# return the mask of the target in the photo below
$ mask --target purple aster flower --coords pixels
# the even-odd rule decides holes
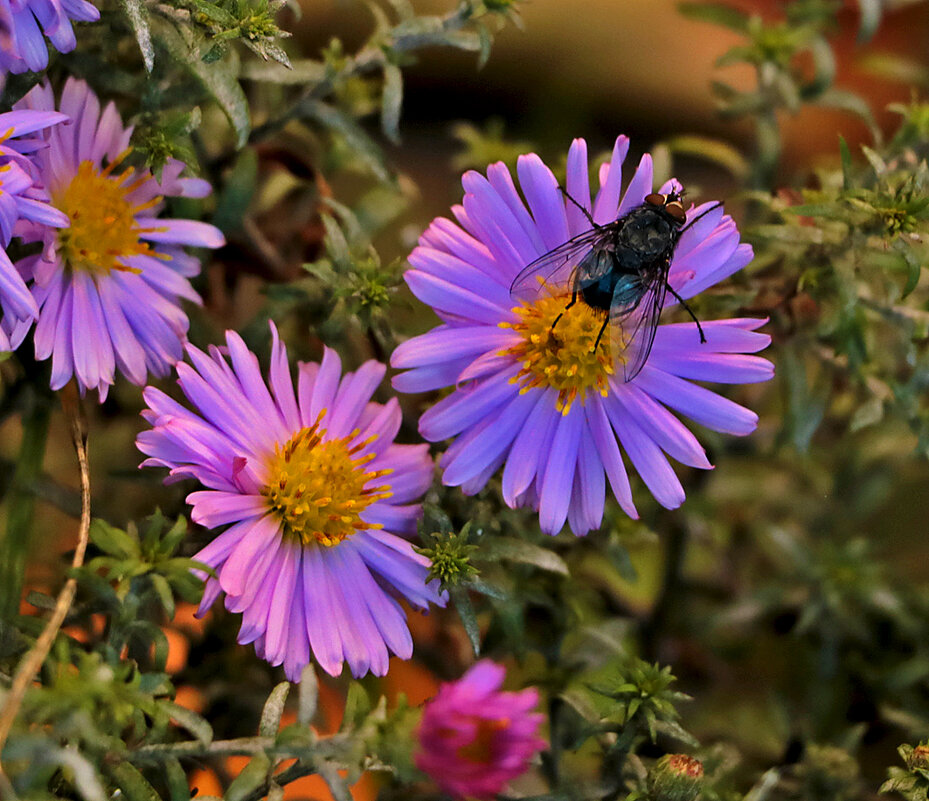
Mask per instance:
[[[501,791],[507,782],[525,773],[533,756],[547,744],[536,735],[544,715],[532,712],[538,701],[538,694],[534,687],[518,692],[500,692],[506,669],[489,660],[482,660],[469,669],[461,679],[441,686],[436,696],[426,705],[417,734],[419,745],[415,758],[416,766],[431,777],[442,791],[456,798],[490,799]]]
[[[342,378],[339,356],[327,348],[321,364],[299,363],[296,395],[285,350],[272,323],[273,344],[267,386],[260,373],[257,360],[233,330],[226,333],[228,359],[215,347],[208,355],[188,344],[190,364],[177,364],[179,385],[199,413],[189,411],[155,388],[147,387],[143,395],[150,409],[142,413],[154,429],[138,435],[137,447],[150,457],[142,464],[170,467],[170,481],[192,476],[205,487],[188,495],[194,521],[209,528],[232,524],[194,557],[215,569],[217,578],[208,578],[199,614],[203,615],[222,591],[227,609],[243,614],[239,643],[254,642],[258,655],[275,665],[283,663],[287,676],[296,682],[312,654],[325,671],[338,676],[345,660],[355,676],[387,673],[389,652],[409,659],[413,645],[399,597],[418,607],[444,603],[433,582],[425,583],[430,563],[399,536],[414,533],[421,506],[416,502],[431,484],[432,464],[426,445],[400,445],[393,443],[402,419],[396,398],[383,405],[369,400],[385,373],[385,366],[371,360]]]
[[[6,72],[19,73],[28,71],[39,72],[48,66],[48,53],[45,35],[58,52],[66,53],[75,49],[76,41],[71,21],[90,22],[98,20],[100,16],[99,10],[87,0],[0,0],[0,81]]]
[[[567,522],[577,535],[599,527],[602,521],[606,476],[623,510],[637,516],[620,446],[655,498],[666,508],[679,507],[686,495],[666,457],[703,470],[711,467],[699,442],[671,410],[715,430],[745,436],[757,426],[756,414],[691,381],[738,383],[766,381],[774,374],[770,361],[750,355],[767,347],[771,338],[755,331],[765,320],[735,319],[704,322],[705,344],[693,322],[659,326],[648,361],[636,378],[626,384],[616,377],[609,336],[595,342],[603,317],[581,301],[567,310],[565,298],[542,296],[533,302],[514,303],[509,291],[514,278],[527,264],[592,227],[586,215],[561,193],[554,175],[535,154],[520,157],[517,171],[525,203],[503,163],[489,166],[486,177],[473,171],[463,175],[464,201],[452,210],[459,224],[440,217],[432,222],[410,257],[405,279],[413,293],[436,311],[444,324],[397,347],[391,365],[407,370],[392,379],[396,390],[419,393],[453,385],[456,389],[421,416],[419,430],[428,441],[456,438],[441,459],[444,483],[474,494],[503,466],[502,491],[507,505],[538,508],[542,530],[554,534]],[[669,282],[680,296],[687,299],[744,267],[753,257],[751,246],[740,243],[736,224],[723,210],[706,203],[689,211],[689,220],[704,215],[680,236],[670,267]],[[598,193],[591,203],[586,145],[580,138],[572,143],[567,160],[567,193],[590,213],[597,224],[608,224],[640,204],[652,190],[652,161],[646,154],[622,194],[622,167],[629,139],[618,137],[610,163],[600,166]],[[558,338],[550,337],[553,323],[560,316]],[[666,193],[680,186],[670,182],[659,190]]]
[[[67,116],[58,112],[32,111],[11,111],[0,114],[0,305],[3,311],[3,320],[0,324],[0,350],[12,350],[20,344],[32,323],[38,316],[38,307],[24,280],[4,249],[10,244],[17,223],[22,220],[55,227],[68,225],[68,217],[47,204],[48,196],[36,182],[35,169],[27,155],[43,146],[43,140],[29,136],[66,120]]]
[[[69,78],[62,93],[60,109],[72,119],[72,125],[59,126],[48,133],[48,146],[33,156],[54,207],[69,217],[70,225],[57,230],[38,224],[22,236],[29,241],[42,241],[43,251],[17,264],[21,272],[35,279],[33,294],[40,311],[35,333],[36,359],[52,358],[51,388],[60,389],[74,374],[82,391],[95,388],[104,399],[117,369],[135,384],[143,384],[149,371],[162,377],[182,355],[189,320],[181,307],[181,299],[201,302],[188,280],[200,271],[200,261],[184,252],[182,245],[216,248],[225,243],[220,230],[200,221],[158,218],[165,196],[203,197],[211,191],[206,181],[179,177],[185,164],[171,159],[165,167],[160,182],[148,171],[121,165],[128,153],[132,128],[124,127],[113,102],[104,108],[85,82]],[[34,87],[16,107],[25,109],[53,110],[56,102],[49,84]]]

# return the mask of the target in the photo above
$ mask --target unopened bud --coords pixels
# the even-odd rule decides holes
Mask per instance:
[[[929,745],[925,744],[921,744],[914,747],[906,759],[907,766],[910,770],[917,769],[929,770]]]
[[[694,801],[699,794],[704,772],[702,762],[690,756],[681,754],[673,754],[662,757],[656,764],[651,773],[650,780],[652,795],[655,801]]]

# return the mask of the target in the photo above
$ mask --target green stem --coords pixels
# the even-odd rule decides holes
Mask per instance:
[[[0,542],[0,621],[10,623],[17,615],[23,588],[26,559],[31,538],[35,500],[34,486],[41,473],[52,409],[49,399],[34,393],[28,400],[23,419],[23,433],[19,456],[7,495],[7,525]]]

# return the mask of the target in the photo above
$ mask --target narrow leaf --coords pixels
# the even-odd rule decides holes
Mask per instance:
[[[167,579],[162,575],[152,572],[148,577],[168,618],[173,619],[175,612],[175,605],[173,593]]]
[[[237,58],[231,48],[224,61],[211,64],[204,63],[201,58],[198,45],[191,31],[184,29],[183,33],[167,21],[152,19],[155,36],[173,58],[180,62],[202,85],[224,112],[235,132],[237,147],[241,148],[246,144],[251,127],[247,100],[237,80]]]
[[[403,90],[402,75],[400,68],[393,64],[387,63],[384,67],[384,84],[382,94],[382,103],[381,120],[383,133],[394,143],[399,142],[399,123],[401,111]]]
[[[868,42],[876,32],[880,24],[882,13],[882,0],[858,0],[860,12],[860,20],[857,38],[858,44],[863,44]]]
[[[843,181],[843,190],[848,191],[851,187],[852,158],[849,148],[845,139],[840,134],[839,139],[839,144]]]
[[[137,768],[127,761],[123,761],[113,764],[107,765],[106,769],[112,779],[122,792],[128,801],[161,801],[160,796]]]
[[[178,759],[175,757],[167,756],[164,761],[164,774],[165,782],[168,788],[170,801],[190,801],[191,795],[186,774]]]
[[[389,182],[393,179],[388,170],[381,150],[356,121],[332,106],[315,100],[307,100],[300,107],[303,116],[314,121],[340,135],[348,146],[355,152],[359,159],[380,181]]]
[[[251,148],[246,148],[239,153],[219,195],[215,212],[212,222],[221,230],[228,235],[240,229],[245,215],[254,195],[257,183],[258,161],[256,152]]]
[[[309,59],[300,59],[292,62],[290,68],[277,63],[263,62],[248,62],[243,64],[240,74],[241,79],[274,83],[285,85],[292,84],[306,85],[320,83],[326,76],[328,67],[322,62]]]
[[[278,684],[271,692],[263,708],[259,726],[260,736],[273,737],[277,734],[290,688],[290,684],[287,680]]]
[[[255,755],[230,784],[225,795],[226,801],[243,801],[264,785],[267,780],[271,765],[269,757],[264,752]]]
[[[317,676],[313,665],[309,664],[303,669],[299,689],[299,701],[297,715],[298,722],[304,725],[309,725],[315,715],[317,706],[319,689]]]
[[[519,539],[506,537],[499,537],[491,540],[485,544],[479,555],[482,561],[493,561],[501,559],[535,566],[541,569],[565,575],[569,574],[568,566],[560,556],[548,549]]]
[[[449,587],[449,593],[471,643],[475,656],[480,655],[480,630],[474,609],[467,591],[460,585]]]
[[[882,399],[877,397],[872,397],[870,400],[858,407],[853,415],[849,424],[849,430],[854,432],[880,422],[884,415],[884,404]]]
[[[87,801],[104,801],[107,797],[94,766],[81,754],[74,750],[61,748],[56,750],[49,756],[57,763],[69,769],[72,776],[74,785],[80,795]]]
[[[154,48],[152,44],[149,23],[149,17],[147,8],[142,0],[120,0],[120,4],[129,22],[143,57],[146,71],[151,72],[154,65]]]
[[[348,688],[343,716],[342,730],[349,730],[360,725],[371,711],[371,703],[366,691],[360,683],[353,681]]]
[[[204,745],[208,745],[212,742],[213,736],[212,728],[208,722],[198,714],[170,701],[161,701],[162,705],[174,721],[191,734]]]

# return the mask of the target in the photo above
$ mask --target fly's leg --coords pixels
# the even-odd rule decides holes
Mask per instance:
[[[565,307],[558,315],[553,322],[550,328],[550,333],[554,334],[555,327],[562,317],[566,311],[567,311],[576,303],[577,299],[577,290],[572,291],[572,297],[569,303]]]
[[[700,322],[692,310],[681,296],[667,283],[667,289],[677,300],[688,313],[697,325],[701,343],[705,344],[707,341]]]
[[[594,344],[590,351],[592,353],[596,352],[602,337],[607,326],[609,322],[609,314],[607,314],[601,327],[599,331]]]
[[[565,188],[559,185],[558,188],[567,199],[577,207],[590,223],[593,228],[599,229],[601,226],[595,222],[590,212],[574,198],[569,194]]]

